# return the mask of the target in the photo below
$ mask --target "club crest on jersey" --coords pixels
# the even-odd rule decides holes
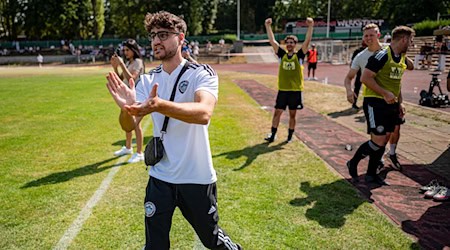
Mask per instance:
[[[384,130],[384,126],[380,125],[381,126],[377,126],[376,129],[378,133],[382,133]]]
[[[147,217],[151,217],[155,214],[156,210],[156,206],[151,202],[149,201],[144,204],[145,210],[145,216]]]
[[[183,94],[186,90],[189,84],[189,82],[185,80],[181,82],[178,87],[179,91]]]

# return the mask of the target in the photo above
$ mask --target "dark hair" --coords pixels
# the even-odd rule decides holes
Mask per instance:
[[[158,11],[160,12],[152,13],[147,13],[144,23],[145,25],[145,29],[150,33],[152,28],[163,28],[176,31],[182,33],[186,34],[187,26],[185,22],[182,18],[175,15],[166,11]]]
[[[142,59],[141,56],[139,49],[139,47],[137,43],[134,39],[128,39],[121,44],[126,47],[132,51],[133,51],[133,57],[134,59],[138,58]]]
[[[392,40],[398,40],[404,37],[409,37],[413,35],[415,35],[415,31],[411,28],[406,26],[399,26],[395,28],[394,29],[392,32]]]

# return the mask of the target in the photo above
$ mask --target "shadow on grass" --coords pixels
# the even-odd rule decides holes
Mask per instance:
[[[124,146],[126,142],[125,138],[124,140],[119,140],[115,142],[114,142],[110,145],[117,146]],[[154,137],[152,136],[144,136],[143,143],[144,141],[143,145],[145,146],[148,141],[152,138]],[[132,141],[132,143],[136,144],[135,137]]]
[[[346,180],[341,179],[334,182],[318,186],[312,187],[309,182],[302,182],[299,189],[308,196],[304,198],[296,198],[290,201],[291,206],[306,206],[314,203],[314,206],[306,211],[305,215],[307,218],[318,222],[321,226],[329,228],[339,228],[344,226],[346,219],[345,217],[350,214],[363,203],[366,202],[356,193],[352,189],[348,184]]]
[[[338,111],[326,114],[332,118],[336,118],[344,116],[350,116],[355,114],[359,112],[360,111],[352,108],[350,108],[340,111]]]
[[[450,208],[450,203],[449,201],[441,203],[435,203],[439,205],[437,205],[429,208],[417,221],[408,220],[401,222],[401,228],[406,232],[417,237],[418,239],[418,244],[424,249],[445,249],[450,246],[450,225],[447,223],[442,223],[448,220]],[[415,244],[411,244],[411,249],[419,249]]]
[[[51,174],[47,176],[27,183],[21,187],[21,189],[40,186],[45,185],[55,184],[68,181],[74,178],[98,173],[109,169],[115,166],[124,165],[126,163],[107,165],[109,166],[99,167],[105,164],[118,158],[119,157],[113,157],[100,162],[88,165],[75,169],[69,171],[65,171]]]
[[[216,155],[212,156],[215,157],[226,156],[227,159],[236,159],[241,157],[245,157],[247,158],[243,165],[238,168],[233,169],[234,171],[238,171],[243,169],[250,165],[258,156],[264,154],[283,149],[283,146],[287,144],[287,142],[283,142],[275,145],[264,142],[266,143],[262,143],[251,146],[246,147],[242,149],[233,151],[226,152]]]

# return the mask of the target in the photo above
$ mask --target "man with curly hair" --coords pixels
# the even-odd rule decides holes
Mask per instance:
[[[208,127],[218,96],[218,77],[215,71],[208,65],[189,63],[182,56],[182,48],[187,27],[184,20],[168,12],[161,11],[156,13],[147,14],[145,18],[145,27],[151,40],[155,58],[162,61],[161,65],[141,76],[136,87],[132,80],[128,89],[114,72],[109,73],[107,86],[114,100],[123,111],[120,121],[123,128],[131,130],[133,126],[133,116],[140,117],[150,114],[153,121],[153,136],[164,136],[163,144],[165,149],[164,156],[160,161],[149,168],[149,177],[144,204],[145,214],[146,249],[170,249],[169,235],[173,213],[177,206],[183,215],[192,226],[205,247],[212,249],[242,249],[239,245],[233,242],[222,228],[217,225],[219,220],[217,200],[216,173],[214,169],[209,141]],[[165,118],[169,118],[166,132],[161,132]],[[172,94],[174,99],[170,101]]]

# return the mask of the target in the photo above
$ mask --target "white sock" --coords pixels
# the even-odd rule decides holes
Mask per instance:
[[[396,154],[396,148],[397,144],[390,144],[390,155],[392,155]]]

